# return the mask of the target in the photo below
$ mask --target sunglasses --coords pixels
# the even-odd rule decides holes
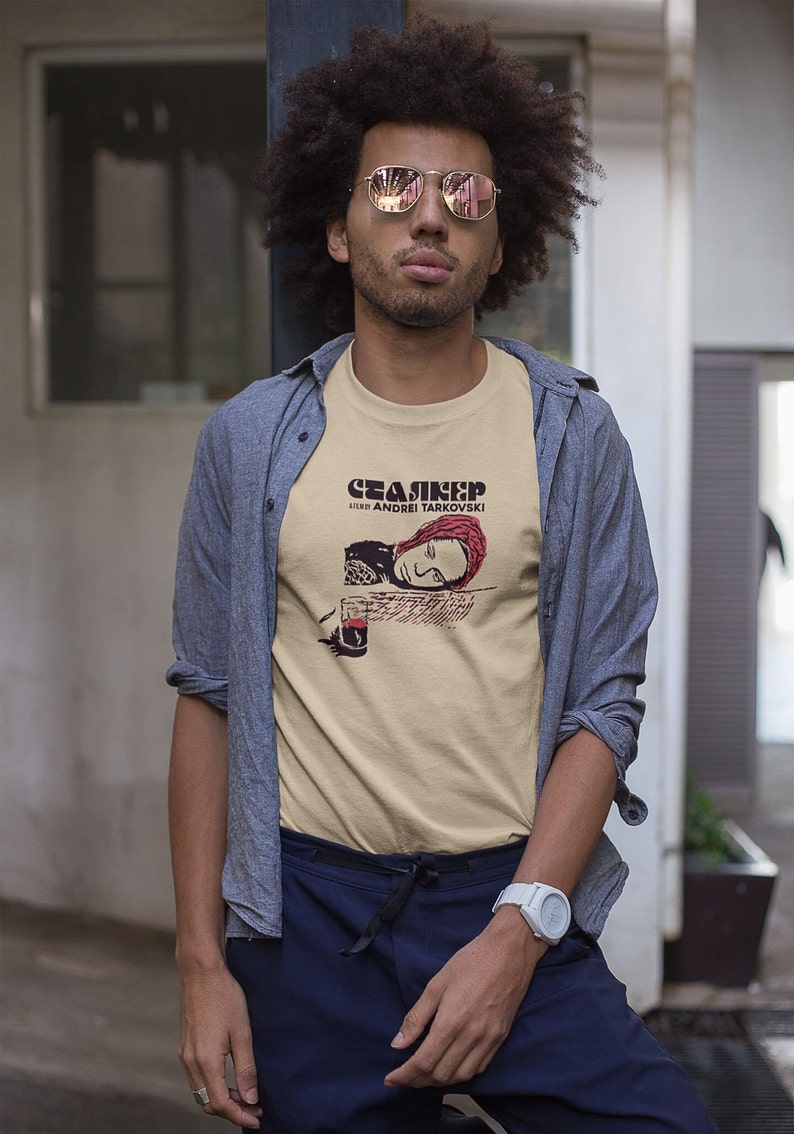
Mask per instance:
[[[455,171],[445,174],[432,170],[423,175],[420,171],[404,166],[384,166],[376,169],[356,185],[367,182],[370,201],[378,210],[388,213],[405,213],[416,203],[424,190],[424,177],[432,173],[443,177],[439,190],[445,204],[452,214],[458,218],[475,221],[486,218],[494,210],[500,191],[489,176],[463,171]]]

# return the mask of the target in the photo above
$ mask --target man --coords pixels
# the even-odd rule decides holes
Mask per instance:
[[[304,73],[288,92],[289,115],[262,168],[271,239],[302,248],[296,279],[333,328],[355,328],[285,374],[254,385],[217,411],[201,435],[181,533],[175,606],[176,661],[168,677],[179,689],[171,769],[171,817],[183,1014],[180,1054],[196,1097],[206,1111],[251,1129],[298,1134],[436,1131],[445,1087],[460,1082],[509,1132],[713,1131],[690,1085],[630,1011],[595,942],[628,871],[601,831],[612,800],[630,824],[646,815],[624,782],[644,707],[636,696],[655,599],[654,576],[628,449],[592,380],[516,342],[487,343],[472,334],[476,315],[499,307],[546,267],[546,235],[564,233],[586,196],[579,184],[595,168],[573,119],[575,96],[545,94],[534,85],[531,69],[494,46],[484,25],[449,27],[422,18],[394,37],[370,28],[355,35],[350,58],[327,61]],[[464,515],[478,524],[444,521],[412,569],[437,568],[435,588],[399,587],[383,576],[357,584],[345,575],[345,549],[373,539],[388,547],[412,544],[418,523]],[[226,1054],[233,1060],[234,1087],[225,1085]],[[450,537],[465,527],[477,541]]]

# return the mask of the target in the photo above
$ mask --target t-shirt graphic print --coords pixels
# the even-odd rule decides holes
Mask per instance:
[[[467,588],[479,571],[487,552],[487,540],[478,517],[447,513],[425,522],[407,538],[392,544],[370,539],[357,541],[345,547],[344,582],[346,587],[373,588],[371,592],[340,599],[340,622],[324,641],[338,656],[361,657],[367,652],[369,623],[390,620],[411,624],[448,625],[465,618],[474,603],[474,591]],[[475,490],[485,489],[481,482],[470,487]],[[384,584],[396,589],[381,589]],[[415,483],[408,493],[416,491]]]

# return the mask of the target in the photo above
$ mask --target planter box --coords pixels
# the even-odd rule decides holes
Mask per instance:
[[[685,855],[683,899],[683,932],[680,938],[664,946],[664,980],[671,982],[704,982],[724,986],[747,986],[756,974],[760,942],[778,868],[749,838],[736,824],[727,819],[724,824],[727,835],[735,847],[737,860],[712,864],[699,855]]]

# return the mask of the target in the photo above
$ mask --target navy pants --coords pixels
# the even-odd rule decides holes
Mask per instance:
[[[384,1088],[383,1076],[409,1056],[389,1047],[404,1015],[443,964],[487,925],[496,896],[511,880],[524,845],[494,848],[468,855],[421,856],[422,862],[405,855],[375,856],[353,852],[311,837],[283,832],[284,929],[282,939],[232,938],[227,942],[227,963],[245,991],[251,1018],[263,1116],[261,1127],[268,1134],[437,1134],[443,1092],[437,1089]],[[609,971],[598,946],[575,926],[559,946],[549,949],[538,966],[510,1034],[486,1071],[460,1087],[513,1134],[716,1134],[689,1079],[665,1053],[627,1004],[624,988]],[[397,915],[389,898],[401,886],[403,891]]]

